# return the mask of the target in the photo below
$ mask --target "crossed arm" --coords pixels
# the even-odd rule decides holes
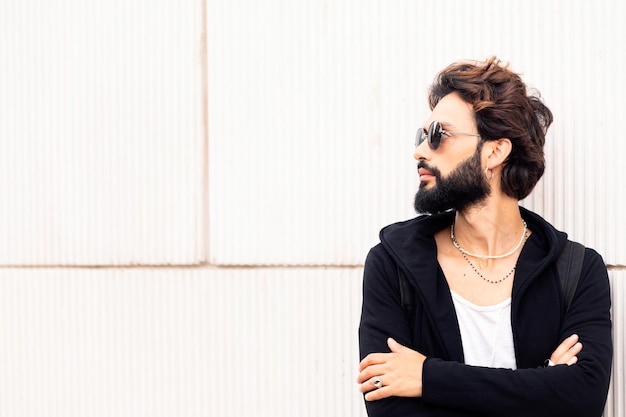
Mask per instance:
[[[422,397],[422,371],[426,356],[400,344],[390,337],[387,342],[391,353],[373,353],[366,356],[360,363],[357,381],[361,393],[366,393],[365,397],[366,401],[374,401],[393,396],[402,397]],[[582,351],[582,343],[578,341],[578,336],[574,334],[563,341],[551,355],[549,359],[551,365],[574,365],[578,359],[577,355]],[[378,379],[380,381],[378,389],[375,384]]]
[[[518,359],[518,370],[496,369],[464,365],[453,335],[448,332],[445,341],[429,326],[424,304],[418,302],[416,315],[423,320],[424,326],[416,327],[418,334],[412,337],[404,312],[398,302],[397,273],[395,265],[387,259],[386,254],[373,250],[365,264],[363,292],[363,308],[359,330],[361,361],[357,380],[360,391],[364,393],[369,416],[467,416],[472,415],[495,416],[499,415],[574,416],[600,416],[604,407],[610,378],[612,350],[610,310],[610,290],[607,272],[601,257],[591,250],[587,251],[576,295],[566,315],[559,320],[558,305],[546,305],[552,308],[535,309],[527,303],[522,305],[525,323],[541,323],[536,332],[527,329],[520,339],[524,350]],[[526,289],[525,297],[531,297],[542,304],[556,295],[538,284],[547,284],[549,280],[542,280],[534,287]],[[436,319],[440,326],[451,325],[450,312],[443,312]],[[556,331],[565,339],[558,347],[549,350]],[[542,370],[540,363],[547,357],[557,366]],[[436,305],[443,305],[447,299],[435,299]],[[374,384],[376,378],[380,379],[379,389]]]

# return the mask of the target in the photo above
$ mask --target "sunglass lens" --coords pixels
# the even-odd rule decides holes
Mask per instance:
[[[418,147],[426,138],[426,133],[424,129],[423,128],[419,128],[417,131],[415,139],[415,147]]]
[[[442,131],[440,123],[437,121],[433,121],[429,127],[428,131],[428,135],[429,145],[431,149],[436,150],[439,146],[441,141],[442,135]]]

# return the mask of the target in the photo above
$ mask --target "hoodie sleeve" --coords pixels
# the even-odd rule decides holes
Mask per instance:
[[[394,262],[380,244],[371,250],[365,262],[363,282],[363,299],[362,312],[359,330],[360,359],[373,352],[390,352],[387,343],[387,338],[392,337],[400,343],[409,346],[411,342],[411,333],[407,319],[401,306],[397,270]],[[392,397],[385,399],[366,403],[367,412],[369,417],[377,417],[402,416],[411,417],[426,416],[453,417],[472,416],[473,414],[460,410],[449,409],[443,404],[426,405],[421,398],[412,398]]]
[[[423,402],[431,406],[437,407],[453,405],[469,412],[484,416],[544,416],[593,417],[602,415],[606,401],[610,378],[612,358],[612,345],[610,307],[610,289],[607,271],[601,257],[593,250],[587,249],[579,283],[572,303],[562,323],[560,341],[573,334],[578,334],[583,347],[577,364],[570,366],[562,365],[546,368],[542,367],[512,370],[475,367],[434,358],[426,361],[423,372]]]

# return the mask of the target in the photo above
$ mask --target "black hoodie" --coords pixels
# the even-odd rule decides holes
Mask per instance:
[[[437,250],[433,234],[452,223],[455,213],[451,212],[417,218],[388,226],[380,232],[381,243],[372,248],[365,262],[363,289],[363,304],[359,334],[361,359],[372,352],[389,352],[386,342],[388,336],[427,356],[423,371],[423,398],[405,398],[395,397],[366,403],[369,417],[430,416],[541,416],[594,417],[602,414],[606,400],[611,372],[612,352],[609,281],[606,268],[600,255],[591,249],[586,249],[580,280],[572,303],[566,313],[555,264],[567,240],[566,234],[557,230],[535,213],[520,207],[521,214],[532,232],[519,257],[513,282],[511,315],[517,370],[485,368],[465,365],[460,332],[449,288],[437,261]],[[548,368],[542,366],[563,339],[576,333],[584,347],[578,356],[578,363],[572,366],[561,365]],[[410,328],[400,302],[397,267],[403,270],[414,287],[417,301],[414,329]]]

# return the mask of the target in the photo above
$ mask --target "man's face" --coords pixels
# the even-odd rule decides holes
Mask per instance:
[[[421,182],[419,189],[415,196],[414,206],[417,213],[438,213],[453,208],[460,211],[479,204],[484,201],[491,191],[481,166],[481,151],[477,149],[474,155],[464,161],[445,177],[442,176],[438,169],[423,162],[418,162],[418,167],[432,172],[435,178],[435,185],[428,187],[426,182]]]
[[[452,208],[461,211],[484,201],[490,192],[490,186],[486,179],[482,166],[481,148],[478,144],[479,137],[453,134],[449,136],[444,136],[439,146],[436,150],[431,149],[425,141],[416,148],[414,157],[418,160],[418,170],[420,177],[420,185],[415,197],[414,207],[418,213],[438,213]],[[442,124],[444,130],[451,132],[478,133],[476,127],[471,106],[454,93],[442,98],[434,109],[425,127],[426,129],[435,119]]]

